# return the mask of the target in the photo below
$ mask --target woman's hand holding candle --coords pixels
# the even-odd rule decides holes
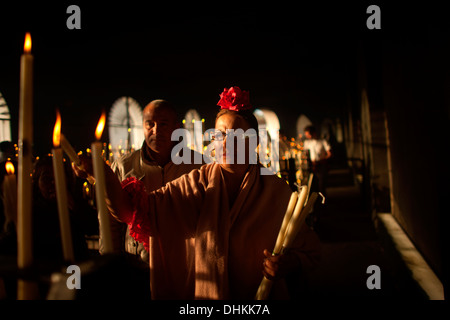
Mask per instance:
[[[80,172],[80,175],[83,175],[81,178],[86,179],[88,180],[90,184],[94,185],[95,183],[95,179],[93,176],[92,170],[89,171],[85,170],[79,156],[69,142],[66,137],[62,134],[60,134],[60,141],[61,147],[68,156],[74,168],[74,170],[76,170],[74,166],[74,165],[78,167],[78,171]],[[85,172],[85,174],[82,174],[82,172]],[[91,167],[92,169],[92,164]]]
[[[263,278],[257,291],[255,298],[257,300],[264,300],[268,298],[272,285],[273,281],[285,277],[287,274],[300,266],[300,261],[286,249],[291,245],[291,242],[297,233],[304,220],[306,211],[304,209],[307,193],[307,188],[303,185],[299,197],[297,192],[293,192],[290,199],[277,239],[273,252],[270,254],[268,250],[264,250],[265,257],[263,264]]]
[[[127,194],[123,191],[119,180],[115,174],[109,166],[104,162],[105,172],[106,190],[106,203],[109,210],[115,218],[120,220],[120,212],[127,209],[131,207]],[[94,176],[92,158],[86,155],[80,155],[79,158],[80,162],[79,166],[72,162],[72,168],[77,177],[84,179],[89,176]]]
[[[81,155],[77,157],[79,161],[78,164],[72,161],[72,168],[77,177],[84,179],[86,179],[90,176],[93,176],[93,171],[92,158],[86,155]]]
[[[296,255],[291,253],[288,251],[283,254],[278,255],[274,255],[266,249],[264,253],[265,258],[263,264],[263,274],[267,279],[275,281],[284,278],[288,274],[300,267],[300,261]]]
[[[67,155],[68,155],[69,159],[77,165],[81,165],[80,160],[78,155],[69,142],[62,133],[61,135],[60,133],[60,143],[62,148]]]

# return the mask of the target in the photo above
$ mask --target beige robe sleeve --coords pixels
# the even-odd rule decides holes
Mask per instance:
[[[130,229],[130,233],[137,240],[143,242],[150,255],[151,286],[152,298],[157,299],[185,299],[194,297],[195,269],[195,242],[198,217],[203,203],[207,182],[203,172],[199,170],[193,170],[188,174],[170,182],[160,189],[153,191],[147,196],[143,192],[139,197],[134,193],[129,193],[132,197],[137,196],[142,200],[131,200],[138,204],[133,217],[119,217],[124,221],[128,222]],[[144,200],[145,205],[141,205],[146,209],[139,208],[139,203]]]

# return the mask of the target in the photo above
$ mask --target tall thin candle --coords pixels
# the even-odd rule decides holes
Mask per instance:
[[[286,238],[291,238],[290,234],[295,225],[301,221],[301,213],[304,208],[307,192],[307,187],[303,185],[299,195],[294,196],[295,191],[291,196],[291,198],[281,227],[278,236],[272,255],[277,255],[283,253],[283,249],[286,243]],[[273,281],[263,277],[255,297],[256,300],[263,300],[267,299],[270,293],[273,283]]]
[[[282,247],[286,233],[286,231],[288,227],[295,207],[297,202],[298,196],[298,191],[296,191],[291,194],[291,196],[281,227],[274,247],[273,254],[275,255],[279,253]]]
[[[65,136],[61,133],[60,136],[60,143],[61,147],[67,155],[71,161],[72,162],[77,166],[81,168],[83,168],[83,166],[80,159],[78,155],[70,143]],[[87,179],[92,185],[95,184],[95,178],[88,174]]]
[[[65,152],[71,161],[75,163],[75,165],[80,166],[81,164],[81,162],[78,156],[78,155],[74,149],[64,135],[61,132],[60,137],[60,143],[62,148]]]
[[[97,208],[99,216],[100,230],[100,235],[104,249],[104,253],[112,253],[113,251],[112,241],[109,216],[109,212],[107,208],[105,199],[106,193],[106,187],[104,165],[105,165],[102,156],[102,144],[100,140],[106,121],[106,115],[103,113],[98,123],[95,135],[96,135],[96,141],[92,143],[91,147],[92,151],[92,156],[94,176],[96,181],[95,185]]]
[[[70,262],[74,262],[74,255],[71,230],[70,223],[68,205],[67,188],[64,168],[63,159],[63,151],[60,146],[61,119],[59,111],[57,113],[57,118],[54,129],[53,138],[53,142],[54,148],[52,149],[53,159],[53,166],[58,209],[59,216],[61,237],[62,241],[63,253],[65,261]]]
[[[311,212],[316,201],[318,197],[318,193],[314,192],[313,192],[309,198],[308,202],[306,204],[302,210],[301,213],[295,221],[289,226],[283,245],[282,252],[286,249],[290,247],[301,228],[306,218]]]
[[[33,261],[32,246],[32,186],[31,182],[32,164],[33,120],[33,56],[31,53],[31,35],[27,33],[25,39],[24,48],[24,52],[21,57],[20,80],[19,119],[19,137],[18,141],[19,145],[18,174],[18,221],[17,230],[18,252],[18,268],[23,269],[30,267]],[[35,298],[35,295],[30,288],[29,282],[20,280],[18,283],[18,299],[22,300]]]
[[[11,161],[6,161],[5,168],[7,173],[4,178],[3,185],[3,202],[5,214],[5,223],[14,222],[14,226],[18,225],[17,224],[17,184],[14,166]]]

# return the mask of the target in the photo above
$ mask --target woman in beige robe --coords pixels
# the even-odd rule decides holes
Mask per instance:
[[[310,268],[316,264],[319,256],[319,242],[315,233],[306,226],[302,228],[292,248],[283,256],[270,256],[292,192],[286,182],[274,175],[261,175],[261,164],[249,164],[248,142],[244,164],[229,163],[230,150],[226,148],[227,137],[214,143],[223,143],[223,148],[218,157],[223,159],[223,163],[211,163],[180,177],[148,195],[140,181],[132,177],[120,183],[112,172],[107,168],[108,202],[113,215],[130,226],[130,234],[145,245],[150,254],[151,290],[153,299],[253,299],[263,276],[276,280],[272,292],[274,297],[286,298],[282,278],[289,273]],[[216,129],[226,134],[228,130],[257,128],[257,123],[251,111],[239,111],[221,110],[216,119]]]

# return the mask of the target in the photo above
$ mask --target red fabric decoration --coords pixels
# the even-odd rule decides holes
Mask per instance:
[[[145,249],[149,252],[150,223],[149,213],[150,207],[147,192],[146,194],[144,183],[134,177],[129,177],[121,183],[122,188],[128,193],[132,204],[132,209],[119,217],[122,221],[128,224],[130,231],[130,235],[137,241],[143,243]],[[137,211],[142,211],[147,214],[138,214]]]

